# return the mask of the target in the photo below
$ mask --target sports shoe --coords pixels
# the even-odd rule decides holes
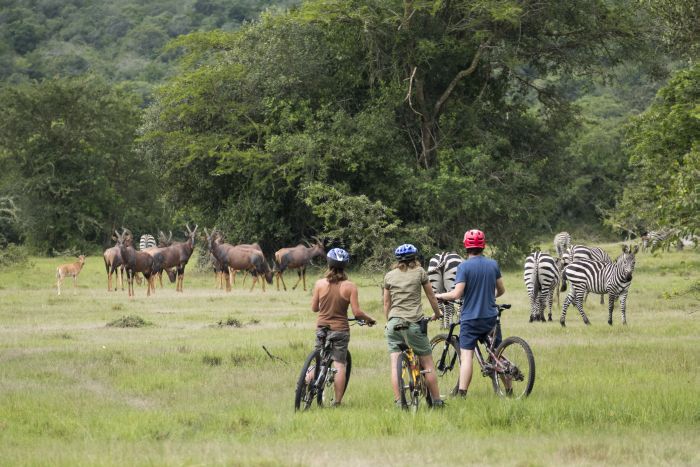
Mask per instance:
[[[440,409],[444,408],[446,404],[445,403],[442,399],[439,399],[432,401],[432,409]]]

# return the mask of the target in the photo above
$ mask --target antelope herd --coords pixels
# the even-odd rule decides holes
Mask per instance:
[[[163,288],[162,275],[164,270],[172,282],[176,282],[176,292],[183,292],[185,269],[194,250],[198,226],[193,229],[186,225],[185,242],[172,242],[172,231],[167,236],[161,231],[156,245],[154,236],[145,233],[137,240],[129,229],[115,230],[112,239],[116,245],[104,250],[103,257],[107,278],[107,292],[117,291],[120,285],[124,291],[124,273],[126,273],[128,296],[134,297],[134,281],[140,284],[143,276],[147,285],[146,296],[155,293],[155,280],[157,276]],[[292,269],[297,270],[298,278],[293,290],[301,281],[306,292],[306,269],[315,257],[326,255],[323,242],[316,238],[313,245],[300,244],[293,247],[279,249],[274,255],[274,267],[270,266],[259,244],[226,244],[223,233],[214,228],[210,233],[205,227],[203,236],[217,280],[217,287],[230,292],[235,282],[235,276],[239,271],[244,273],[243,284],[248,273],[253,276],[252,291],[259,280],[263,291],[265,291],[265,283],[272,284],[273,277],[277,277],[277,291],[281,280],[285,291],[286,285],[282,276],[285,270]],[[77,262],[59,266],[56,273],[58,294],[61,295],[61,286],[65,277],[74,277],[74,287],[77,287],[77,277],[86,259],[81,255]]]

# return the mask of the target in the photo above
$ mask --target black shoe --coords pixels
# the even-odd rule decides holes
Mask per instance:
[[[461,389],[457,391],[456,397],[462,398],[466,398],[467,396],[467,390],[461,390]]]
[[[440,409],[444,408],[446,404],[445,403],[443,400],[440,399],[432,401],[432,409]]]

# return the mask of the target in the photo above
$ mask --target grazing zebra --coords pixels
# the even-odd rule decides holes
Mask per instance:
[[[571,247],[571,235],[567,232],[561,232],[554,236],[554,246],[556,251],[559,258],[563,258],[563,256],[567,250]]]
[[[545,306],[548,306],[548,320],[552,322],[552,303],[554,292],[559,284],[560,266],[560,260],[548,254],[537,251],[532,253],[526,258],[524,268],[524,281],[530,300],[531,311],[530,322],[537,321],[545,322],[544,313]]]
[[[442,252],[434,255],[430,260],[427,273],[434,293],[442,293],[450,291],[454,289],[457,268],[464,260],[461,256],[453,252]],[[443,315],[442,324],[443,329],[449,327],[452,323],[455,312],[455,303],[461,307],[461,301],[449,302],[439,301],[438,305]]]
[[[157,243],[153,235],[147,234],[145,234],[140,237],[139,248],[139,250],[142,251],[148,248],[156,247]]]
[[[591,324],[583,310],[583,299],[586,292],[605,293],[609,294],[608,309],[608,324],[612,326],[612,315],[615,300],[619,297],[623,324],[626,324],[626,301],[635,265],[635,255],[638,250],[638,245],[633,248],[623,244],[621,255],[612,263],[605,263],[596,261],[582,260],[571,263],[563,270],[561,291],[566,291],[566,281],[571,282],[571,290],[564,301],[560,321],[561,326],[565,326],[566,312],[569,304],[573,303],[579,311],[585,324]]]
[[[673,229],[664,229],[656,231],[650,231],[642,235],[641,239],[642,241],[642,252],[646,252],[649,247],[652,253],[658,248],[660,248],[664,251],[670,251],[671,241],[671,237],[678,233]]]

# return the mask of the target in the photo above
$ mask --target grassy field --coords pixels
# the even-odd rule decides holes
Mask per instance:
[[[606,324],[607,310],[592,296],[585,307],[593,325],[585,328],[577,311],[570,307],[565,330],[558,325],[559,310],[555,310],[553,323],[528,324],[529,308],[520,270],[503,272],[507,291],[501,302],[514,304],[503,320],[504,335],[519,335],[529,342],[536,357],[537,377],[531,398],[521,402],[496,399],[487,380],[476,374],[468,400],[449,400],[445,411],[410,414],[394,410],[383,333],[379,277],[354,275],[363,308],[382,324],[373,328],[352,328],[353,373],[343,408],[293,413],[294,385],[302,363],[313,342],[314,314],[309,311],[310,291],[249,291],[238,284],[230,294],[215,289],[213,275],[187,271],[183,293],[176,293],[171,283],[148,299],[144,287],[137,288],[137,298],[129,300],[125,292],[107,292],[102,258],[88,257],[75,292],[69,278],[60,297],[56,295],[54,271],[67,258],[32,258],[30,266],[0,271],[0,465],[393,465],[426,463],[500,465],[700,465],[700,250],[660,255],[640,254],[628,302],[628,325],[623,328],[617,307],[612,328]],[[141,328],[108,327],[109,322],[135,314],[152,324]],[[616,257],[617,245],[603,245]],[[269,359],[262,346],[283,361]],[[313,280],[322,272],[314,268]]]

